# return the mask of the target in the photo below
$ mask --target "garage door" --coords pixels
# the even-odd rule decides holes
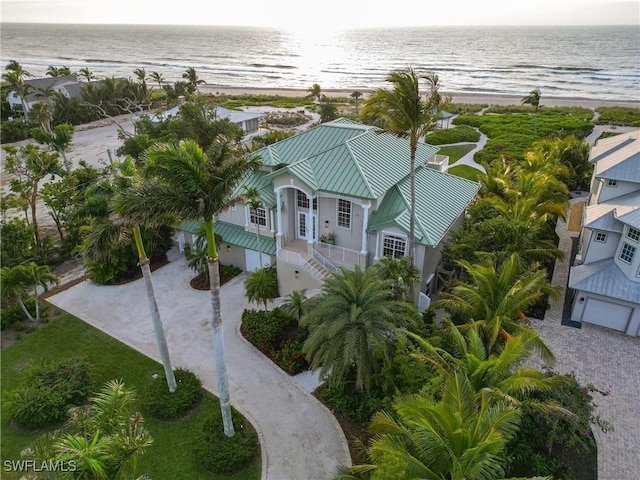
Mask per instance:
[[[631,308],[624,306],[592,298],[588,298],[584,311],[582,321],[602,326],[620,331],[625,331],[631,312]]]
[[[259,252],[251,250],[245,249],[245,263],[247,271],[253,271],[261,268],[260,261],[260,257]],[[262,260],[265,267],[270,266],[270,255],[262,253]]]

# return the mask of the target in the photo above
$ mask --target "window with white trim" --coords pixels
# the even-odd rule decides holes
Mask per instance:
[[[609,179],[607,183],[608,186],[611,187],[617,187],[618,183],[618,181],[613,179]]]
[[[636,242],[640,241],[640,230],[637,229],[629,226],[626,236],[632,240]]]
[[[631,264],[636,251],[636,247],[633,246],[627,243],[624,243],[622,248],[620,254],[619,258],[625,262]]]
[[[342,199],[338,199],[337,214],[337,226],[344,228],[351,228],[352,202]]]
[[[402,257],[406,255],[407,242],[407,238],[404,236],[389,234],[383,234],[382,251],[382,256],[385,257],[398,258]]]
[[[255,210],[253,207],[249,207],[250,219],[250,223],[255,226],[267,227],[266,210],[264,207],[259,207]]]
[[[309,201],[307,195],[303,192],[299,190],[297,190],[297,206],[301,208],[305,208],[308,209],[309,207]],[[313,198],[313,210],[317,210],[317,198]]]
[[[606,233],[598,232],[597,234],[596,232],[595,240],[596,242],[605,243],[607,238],[607,234]]]

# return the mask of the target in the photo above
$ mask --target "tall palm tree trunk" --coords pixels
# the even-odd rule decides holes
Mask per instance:
[[[133,231],[136,245],[139,257],[139,263],[142,272],[146,290],[148,302],[152,320],[156,342],[165,373],[169,390],[172,394],[177,387],[173,370],[171,364],[169,351],[156,299],[155,294],[150,267],[150,262],[145,253],[139,226],[134,226]]]
[[[224,349],[224,344],[221,313],[220,286],[219,261],[215,244],[214,228],[212,219],[206,219],[205,224],[207,239],[207,250],[208,255],[207,262],[209,274],[212,311],[212,327],[214,346],[214,356],[218,387],[218,392],[223,422],[224,432],[227,437],[232,437],[235,433],[231,414],[229,390],[227,370]]]
[[[260,225],[261,224],[257,223],[257,228],[256,235],[258,252],[259,254],[260,268],[264,268],[263,257],[261,246],[260,229]]]

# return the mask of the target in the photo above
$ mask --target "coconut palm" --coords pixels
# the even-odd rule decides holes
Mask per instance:
[[[140,413],[128,414],[135,399],[135,394],[120,381],[110,381],[87,405],[70,409],[69,419],[64,428],[42,436],[37,439],[34,445],[25,451],[25,455],[38,461],[65,464],[74,464],[76,468],[65,472],[64,478],[76,480],[97,479],[118,479],[147,478],[136,476],[137,460],[154,441],[144,425],[144,420]]]
[[[8,267],[2,267],[0,273],[2,301],[17,301],[28,320],[33,322],[35,320],[27,308],[24,302],[24,298],[28,296],[27,290],[29,285],[24,266],[19,265],[12,268]]]
[[[362,92],[356,90],[349,96],[354,99],[355,105],[355,114],[358,115],[359,113],[359,100],[362,96],[363,95]]]
[[[32,289],[33,295],[35,302],[35,320],[39,322],[40,320],[39,293],[39,286],[45,291],[47,291],[50,283],[58,284],[58,278],[52,274],[49,265],[38,265],[34,262],[30,262],[28,265],[24,266],[24,279],[29,284]]]
[[[79,75],[84,77],[85,78],[87,82],[89,82],[96,78],[93,74],[89,68],[85,67],[81,68],[78,72]]]
[[[144,180],[122,195],[118,202],[131,218],[141,224],[152,224],[170,213],[182,220],[203,219],[206,228],[208,263],[210,284],[215,362],[218,381],[218,393],[220,400],[225,434],[233,437],[234,431],[231,416],[220,308],[220,284],[219,263],[214,234],[214,216],[236,203],[238,199],[233,194],[236,185],[250,172],[260,167],[262,161],[256,156],[246,157],[238,144],[226,138],[217,138],[208,157],[195,142],[188,140],[182,141],[178,144],[157,144],[147,150],[143,174]]]
[[[470,324],[475,324],[480,328],[487,353],[490,354],[503,345],[513,335],[518,334],[527,328],[524,324],[527,320],[524,310],[532,305],[545,294],[556,300],[559,296],[559,289],[548,284],[545,272],[535,264],[522,272],[518,254],[514,253],[497,268],[490,259],[482,263],[473,265],[465,261],[458,262],[470,280],[466,282],[460,281],[453,283],[449,291],[441,293],[440,299],[433,304],[434,308],[443,308],[463,321],[468,322],[467,327],[463,325],[459,328],[469,328]],[[548,360],[553,360],[553,354],[539,337],[535,344],[541,356]]]
[[[264,206],[260,198],[258,189],[255,187],[249,187],[242,185],[245,192],[245,203],[250,209],[250,223],[254,224],[256,228],[256,237],[258,253],[259,253],[260,268],[263,268],[265,265],[263,261],[263,253],[261,248],[260,225],[260,220],[258,214],[258,209]]]
[[[207,83],[203,80],[198,78],[197,72],[194,67],[190,67],[182,74],[182,78],[183,78],[188,82],[186,83],[190,85],[196,90],[194,91],[199,91],[198,85],[205,83]]]
[[[146,80],[147,79],[146,70],[143,68],[137,68],[133,71],[140,85],[145,100],[145,102],[148,96],[148,90]]]
[[[71,75],[71,71],[69,67],[65,66],[59,67],[53,66],[49,66],[47,69],[46,74],[47,76],[56,77],[62,76]]]
[[[340,271],[324,282],[322,295],[312,309],[303,316],[300,323],[309,329],[310,333],[303,347],[303,351],[310,363],[310,369],[321,368],[321,376],[330,373],[329,384],[337,385],[349,375],[355,372],[355,386],[357,390],[368,390],[373,384],[384,363],[390,359],[390,351],[396,340],[396,329],[415,325],[415,318],[404,311],[405,303],[395,300],[388,285],[380,280],[373,269],[362,270],[357,264],[353,271],[341,267]]]
[[[267,268],[260,268],[249,274],[244,283],[246,292],[246,296],[249,301],[258,302],[263,302],[265,311],[266,313],[268,310],[268,301],[272,300],[278,297],[278,287],[276,273],[274,268],[271,267]]]
[[[534,109],[534,116],[535,120],[534,127],[534,131],[537,135],[537,114],[540,106],[541,94],[541,90],[537,88],[533,90],[526,96],[521,100],[521,104],[526,104],[531,105]]]
[[[162,87],[162,82],[165,80],[162,74],[162,73],[157,72],[155,71],[150,73],[149,78],[157,82],[158,84],[158,88],[161,89]]]
[[[355,466],[348,469],[337,479],[364,478],[365,473],[373,473],[373,478],[402,478],[438,480],[480,480],[504,478],[504,458],[502,454],[506,445],[518,432],[521,413],[518,409],[504,402],[495,402],[487,392],[476,393],[468,377],[456,371],[445,381],[441,401],[425,395],[417,395],[401,398],[394,402],[395,416],[383,411],[373,417],[370,430],[375,435],[367,452],[373,464]]]
[[[383,121],[383,129],[397,136],[409,139],[410,159],[410,197],[411,206],[409,230],[409,254],[413,260],[415,256],[415,215],[416,203],[415,180],[415,167],[416,153],[419,139],[428,133],[437,122],[438,116],[451,99],[443,99],[439,92],[440,86],[438,76],[433,74],[423,77],[427,82],[429,93],[424,101],[421,96],[420,91],[419,77],[412,67],[408,67],[403,70],[392,72],[387,79],[393,86],[392,90],[379,89],[367,100],[363,108],[362,114],[375,116]]]
[[[22,66],[15,60],[11,60],[4,69],[6,69],[6,73],[2,75],[2,79],[6,81],[10,90],[15,90],[20,98],[23,109],[23,113],[26,121],[29,121],[29,110],[26,98],[31,89],[25,82],[25,79],[32,76],[28,71],[24,70]]]

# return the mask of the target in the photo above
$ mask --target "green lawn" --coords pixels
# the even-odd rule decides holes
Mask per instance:
[[[438,152],[439,155],[444,155],[449,156],[449,166],[456,162],[466,154],[475,148],[476,144],[466,144],[464,145],[460,145],[444,147],[440,148]]]
[[[18,386],[22,379],[21,370],[27,365],[44,359],[53,360],[76,357],[86,360],[91,365],[95,388],[99,387],[109,380],[118,378],[138,390],[148,381],[153,373],[162,373],[161,365],[76,318],[66,314],[40,330],[29,335],[1,352],[1,363],[2,395]],[[201,470],[196,466],[192,449],[194,428],[211,409],[219,409],[218,399],[208,393],[201,404],[188,418],[175,422],[161,422],[145,414],[145,423],[155,442],[140,459],[138,471],[153,480],[171,479],[176,480],[204,480],[211,479],[258,480],[262,474],[259,460],[248,469],[233,476],[217,476]],[[2,460],[18,460],[20,451],[34,440],[42,431],[17,431],[9,426],[8,411],[3,401],[1,409],[1,420]],[[2,478],[20,478],[3,472]]]
[[[457,166],[454,166],[448,169],[447,173],[461,177],[470,180],[477,182],[479,177],[482,173],[481,171],[470,166],[466,165],[461,165]]]

